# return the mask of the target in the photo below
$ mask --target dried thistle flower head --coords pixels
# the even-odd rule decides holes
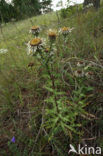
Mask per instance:
[[[94,74],[92,71],[87,72],[85,75],[87,78],[93,78]]]
[[[82,70],[78,70],[74,72],[74,75],[77,77],[83,77],[84,76],[84,72]]]
[[[57,34],[58,33],[54,30],[49,30],[48,33],[49,39],[52,40],[56,40]]]
[[[31,31],[30,29],[30,33],[31,33],[36,36],[38,36],[40,31],[40,27],[38,26],[32,26]]]
[[[28,65],[28,67],[33,67],[34,66],[34,62],[30,62]]]
[[[78,61],[77,64],[78,67],[82,67],[85,66],[85,62],[83,61]]]
[[[37,46],[41,44],[42,42],[43,41],[39,38],[35,38],[31,40],[30,43],[31,46]]]

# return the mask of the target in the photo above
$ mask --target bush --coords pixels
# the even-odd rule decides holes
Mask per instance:
[[[76,14],[77,12],[81,12],[82,10],[82,5],[74,5],[76,6],[71,6],[65,9],[66,8],[61,9],[61,17],[64,18],[70,17],[72,15]]]

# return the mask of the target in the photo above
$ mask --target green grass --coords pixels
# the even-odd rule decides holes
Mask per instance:
[[[64,156],[68,156],[69,144],[73,144],[76,148],[79,143],[82,144],[84,139],[92,138],[91,141],[87,141],[88,146],[97,146],[103,147],[102,137],[103,138],[102,132],[103,126],[103,105],[102,107],[103,99],[103,33],[101,30],[103,26],[103,21],[102,17],[103,13],[103,7],[97,12],[92,9],[85,13],[78,12],[77,15],[64,19],[57,17],[56,13],[50,13],[45,15],[33,17],[32,18],[12,23],[8,23],[2,26],[0,30],[0,49],[6,48],[9,51],[5,54],[0,54],[0,128],[0,156],[15,156],[13,155],[22,156],[41,156],[45,155]],[[45,62],[48,56],[43,50],[44,60],[38,60],[36,56],[35,57],[27,55],[27,43],[34,37],[28,32],[33,25],[39,25],[41,29],[40,37],[47,39],[47,46],[50,46],[47,35],[48,29],[59,29],[64,26],[74,27],[74,30],[68,35],[66,39],[61,35],[58,35],[54,47],[56,50],[54,54],[54,58],[49,57],[53,63],[49,62],[47,65]],[[81,69],[85,72],[93,72],[93,78],[88,78],[85,76],[80,78],[75,76],[75,71]],[[82,68],[77,67],[78,60],[84,62],[85,66]],[[11,143],[11,139],[14,135],[16,139],[16,143]],[[91,61],[96,64],[92,67],[88,67]],[[29,63],[34,63],[34,67],[28,67]],[[92,139],[96,137],[96,140]]]

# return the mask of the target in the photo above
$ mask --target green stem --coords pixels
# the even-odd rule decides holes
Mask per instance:
[[[55,84],[54,80],[55,82],[55,80],[53,75],[51,74],[48,64],[46,64],[46,68],[52,82],[52,88],[55,90],[56,89]],[[57,103],[57,99],[56,94],[54,97],[57,111],[57,113],[59,113],[58,104]],[[53,68],[52,69],[53,71]]]

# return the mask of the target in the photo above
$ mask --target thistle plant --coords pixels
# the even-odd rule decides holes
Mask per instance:
[[[79,77],[78,78],[77,80],[73,79],[72,78],[70,74],[69,73],[69,77],[71,77],[73,85],[76,86],[77,84],[77,88],[73,91],[72,90],[71,96],[68,97],[65,90],[65,84],[62,83],[62,75],[60,72],[63,65],[61,62],[60,58],[57,57],[56,43],[57,37],[57,32],[49,29],[48,34],[48,42],[46,42],[46,46],[43,42],[41,38],[36,38],[32,39],[29,43],[30,47],[30,52],[31,50],[34,55],[33,55],[40,63],[40,68],[42,67],[43,68],[43,72],[41,74],[45,81],[45,85],[44,83],[43,88],[47,92],[48,96],[44,97],[44,101],[46,104],[44,114],[42,114],[43,122],[42,126],[45,130],[48,137],[48,141],[53,141],[56,135],[57,135],[62,132],[63,133],[71,139],[72,138],[72,134],[75,133],[79,135],[81,135],[80,133],[75,130],[80,127],[81,127],[81,123],[76,119],[82,114],[86,115],[86,111],[85,113],[84,109],[86,105],[86,94],[85,90],[87,89],[86,86],[81,85],[83,84],[84,73],[82,69],[83,67],[84,69],[85,63],[81,61],[77,61],[77,66],[78,70],[74,72],[75,77]],[[65,28],[66,29],[62,31],[68,31],[70,30]],[[40,56],[38,59],[38,55]]]

